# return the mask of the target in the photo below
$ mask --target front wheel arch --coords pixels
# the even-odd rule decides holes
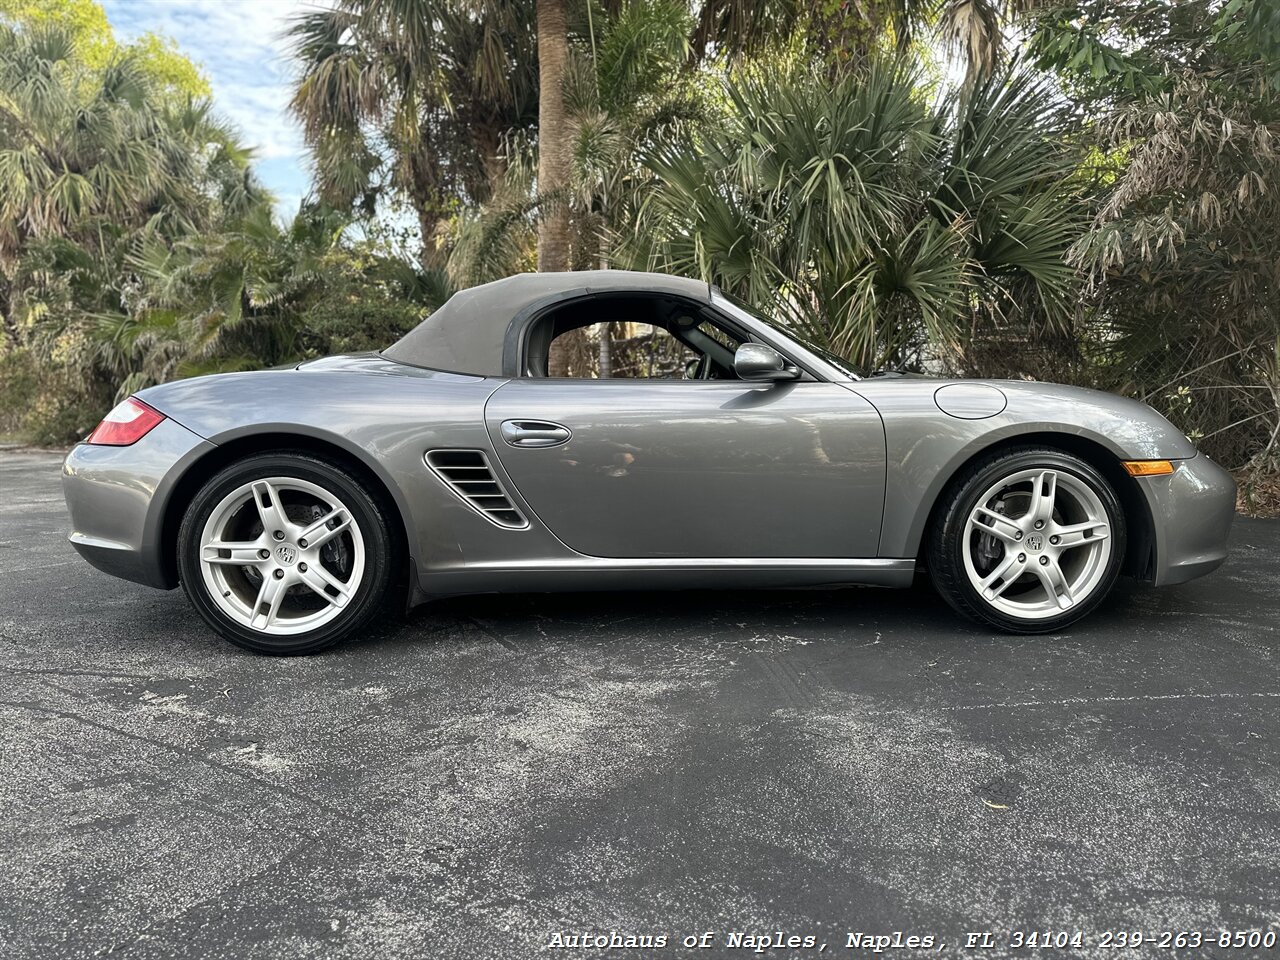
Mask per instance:
[[[256,454],[289,450],[310,454],[345,469],[364,482],[372,493],[377,496],[389,516],[400,522],[390,524],[396,558],[393,568],[397,588],[412,592],[416,561],[410,535],[411,526],[407,509],[379,474],[361,458],[338,444],[322,438],[304,434],[268,432],[241,436],[220,444],[188,466],[173,488],[163,508],[159,542],[161,569],[167,589],[178,586],[178,533],[184,516],[199,491],[208,479],[230,464]]]
[[[1033,446],[1054,449],[1079,457],[1100,472],[1111,485],[1120,501],[1128,529],[1128,535],[1121,574],[1143,580],[1150,580],[1154,571],[1155,551],[1154,524],[1150,506],[1137,481],[1125,471],[1115,453],[1099,442],[1080,435],[1051,432],[1032,432],[1004,438],[974,451],[953,470],[945,483],[940,486],[932,503],[917,546],[917,562],[926,566],[929,538],[940,519],[941,508],[959,480],[977,462],[1018,447]]]

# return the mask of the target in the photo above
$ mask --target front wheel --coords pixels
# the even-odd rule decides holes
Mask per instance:
[[[935,585],[948,604],[973,619],[1013,633],[1045,633],[1058,631],[1088,614],[1107,596],[1117,578],[1125,552],[1126,527],[1122,509],[1112,486],[1092,465],[1070,454],[1050,449],[1026,448],[1000,453],[969,468],[946,492],[928,546],[928,560]]]
[[[251,456],[220,471],[199,491],[186,514],[179,533],[178,558],[181,586],[202,617],[230,642],[259,653],[298,654],[316,652],[354,633],[380,609],[389,588],[392,541],[382,507],[361,481],[334,464],[300,452]]]

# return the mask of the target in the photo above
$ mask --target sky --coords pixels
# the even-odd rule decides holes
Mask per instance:
[[[182,52],[199,65],[211,83],[216,111],[239,127],[244,143],[255,148],[255,168],[261,181],[275,194],[280,214],[292,215],[309,186],[308,162],[299,125],[287,114],[292,66],[282,34],[291,14],[317,6],[313,0],[100,0],[119,40],[127,41],[149,31],[174,39]]]

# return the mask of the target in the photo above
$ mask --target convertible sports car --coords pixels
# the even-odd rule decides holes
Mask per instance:
[[[1222,562],[1236,494],[1233,480],[1160,415],[1137,401],[1067,386],[1017,381],[955,381],[896,375],[865,375],[702,282],[654,274],[602,271],[521,275],[463,291],[382,353],[325,358],[287,369],[200,377],[150,388],[124,401],[67,457],[63,474],[75,548],[92,564],[117,576],[165,589],[181,585],[201,615],[229,641],[254,650],[285,654],[315,651],[357,631],[379,612],[446,595],[555,590],[868,584],[906,587],[923,565],[946,600],[960,612],[1003,631],[1058,632],[1099,605],[1122,572],[1163,586],[1209,573]],[[550,344],[566,332],[593,326],[608,333],[617,355],[580,365],[591,377],[549,377]]]

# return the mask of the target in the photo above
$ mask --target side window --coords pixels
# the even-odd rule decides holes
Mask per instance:
[[[550,356],[559,355],[567,364],[567,376],[584,379],[684,379],[691,364],[696,364],[701,357],[664,328],[647,323],[628,321],[610,321],[596,323],[563,333],[552,342]]]

